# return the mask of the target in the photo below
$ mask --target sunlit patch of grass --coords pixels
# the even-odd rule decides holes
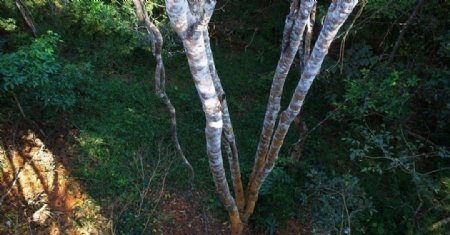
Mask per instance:
[[[1,171],[3,176],[0,181],[0,187],[5,190],[1,192],[0,203],[1,207],[0,212],[0,224],[5,225],[0,227],[0,233],[9,234],[13,231],[18,234],[27,233],[52,233],[84,234],[87,230],[90,234],[105,231],[108,221],[101,213],[100,208],[86,192],[61,161],[61,157],[54,154],[50,148],[30,130],[17,139],[13,135],[4,139],[0,146],[0,161],[2,165]],[[88,230],[85,225],[79,225],[85,218],[93,218]]]

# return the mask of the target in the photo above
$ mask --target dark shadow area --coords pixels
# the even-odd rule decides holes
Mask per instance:
[[[16,123],[5,123],[0,126],[1,130],[0,160],[1,164],[0,191],[1,204],[0,211],[0,234],[103,234],[108,230],[109,220],[102,214],[99,206],[92,200],[78,181],[74,178],[66,167],[75,157],[74,151],[73,140],[77,134],[77,130],[64,122],[57,122],[57,126],[39,125],[40,130],[36,130],[24,120],[16,120]]]

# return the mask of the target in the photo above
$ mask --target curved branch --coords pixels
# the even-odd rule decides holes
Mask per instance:
[[[28,10],[21,0],[15,0],[15,4],[29,28],[32,30],[33,36],[37,37],[37,30]]]
[[[135,6],[136,14],[140,22],[144,24],[148,32],[152,39],[153,53],[156,59],[155,80],[155,91],[158,96],[163,102],[168,110],[170,114],[171,122],[171,129],[172,139],[179,154],[184,162],[188,168],[190,173],[190,180],[191,188],[193,185],[194,174],[195,176],[194,170],[192,166],[187,159],[179,143],[177,131],[176,112],[175,108],[171,102],[170,99],[165,90],[165,70],[162,55],[163,38],[159,30],[150,20],[148,16],[145,12],[145,10],[141,0],[132,0]]]

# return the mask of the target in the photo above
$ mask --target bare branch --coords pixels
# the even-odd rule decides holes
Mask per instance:
[[[399,35],[393,48],[392,52],[389,57],[388,61],[391,62],[392,62],[399,48],[407,29],[408,29],[409,25],[412,23],[418,12],[422,6],[424,2],[424,0],[417,0],[417,3],[412,13],[406,22],[401,30]]]
[[[181,157],[183,161],[189,169],[190,175],[190,181],[191,187],[193,187],[194,169],[185,156],[178,139],[176,117],[176,112],[175,108],[171,102],[170,99],[165,90],[165,70],[162,55],[163,38],[159,30],[150,20],[148,16],[145,12],[144,6],[140,0],[133,0],[134,6],[135,4],[136,14],[138,18],[145,26],[148,32],[151,36],[152,40],[153,53],[156,59],[155,80],[155,92],[161,99],[166,106],[170,114],[171,122],[171,131],[172,139],[178,152]]]
[[[33,21],[28,10],[21,0],[15,0],[15,4],[18,9],[20,12],[27,25],[29,26],[32,31],[33,34],[36,38],[37,34],[37,31]]]

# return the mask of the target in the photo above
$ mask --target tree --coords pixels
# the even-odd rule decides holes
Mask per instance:
[[[225,94],[215,67],[208,31],[208,24],[213,14],[216,0],[165,0],[166,10],[173,28],[180,38],[183,44],[193,79],[204,111],[206,122],[205,132],[209,162],[217,192],[229,215],[232,234],[241,234],[249,217],[253,214],[259,191],[263,183],[274,167],[281,147],[287,132],[294,118],[299,115],[309,89],[320,70],[322,63],[335,36],[358,2],[357,0],[333,0],[326,15],[321,32],[310,55],[308,46],[302,48],[304,65],[299,81],[287,109],[280,113],[280,104],[285,80],[296,55],[305,32],[305,28],[310,22],[316,4],[316,0],[292,0],[290,7],[290,11],[286,18],[281,49],[281,54],[275,72],[261,134],[251,175],[245,194],[240,171],[238,152]],[[161,80],[164,76],[161,54],[162,38],[156,27],[146,18],[140,0],[134,0],[138,17],[145,22],[148,32],[152,35],[157,61],[156,78],[157,90],[160,89]],[[231,174],[234,197],[229,188],[223,163],[222,144],[227,154]],[[175,110],[170,107],[167,95],[160,95],[174,115]],[[309,25],[305,44],[309,45],[311,30]]]

